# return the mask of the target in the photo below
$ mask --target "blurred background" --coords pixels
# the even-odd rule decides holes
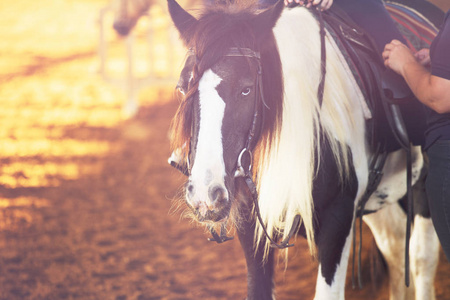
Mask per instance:
[[[237,240],[221,245],[207,243],[205,232],[180,218],[177,202],[183,177],[167,165],[170,153],[167,135],[170,122],[178,103],[173,91],[185,57],[185,51],[170,22],[164,1],[155,3],[139,21],[128,37],[121,37],[113,29],[114,7],[105,0],[17,0],[0,2],[0,141],[0,299],[243,299],[246,291],[245,262]],[[305,241],[299,239],[289,255],[290,263],[285,273],[283,261],[277,267],[276,281],[279,299],[313,298],[316,264],[309,256]],[[379,287],[370,283],[370,261],[368,253],[373,249],[370,233],[364,228],[364,277],[366,282],[364,290],[352,290],[349,278],[347,295],[349,299],[387,299],[386,281],[379,280]],[[449,265],[442,255],[436,283],[438,299],[449,299],[450,290]],[[192,9],[199,7],[198,3],[185,0],[182,4]],[[445,10],[450,6],[447,0],[440,0],[438,4]]]

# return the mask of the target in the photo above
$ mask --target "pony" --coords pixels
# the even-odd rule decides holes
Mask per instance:
[[[151,6],[157,4],[164,4],[158,0],[112,0],[111,5],[112,10],[114,15],[113,26],[114,29],[120,36],[125,37],[131,32],[138,22],[140,18],[148,14],[148,12]],[[190,0],[185,3],[189,6],[193,6],[194,0]]]
[[[137,23],[141,17],[147,14],[151,6],[155,1],[151,0],[114,0],[112,3],[112,9],[114,13],[114,17],[113,26],[114,30],[121,36],[126,36],[130,33]]]
[[[247,3],[210,6],[198,17],[191,15],[174,0],[167,0],[171,18],[189,52],[177,86],[183,97],[172,124],[171,139],[173,153],[168,162],[179,165],[189,177],[185,186],[185,199],[193,217],[210,228],[215,240],[220,243],[230,238],[226,236],[228,223],[233,223],[247,262],[247,299],[275,299],[275,289],[273,280],[275,245],[281,248],[291,246],[288,242],[293,232],[307,237],[311,254],[319,262],[315,299],[344,299],[345,281],[358,205],[369,183],[370,163],[376,151],[369,142],[366,120],[368,116],[364,96],[336,42],[326,32],[321,40],[321,28],[313,10],[303,7],[285,8],[282,1],[262,11]],[[390,299],[434,299],[433,281],[438,259],[439,243],[426,209],[416,211],[410,244],[412,282],[408,288],[400,282],[405,275],[404,263],[405,213],[398,201],[406,194],[405,157],[403,149],[388,154],[382,171],[384,176],[363,210],[371,213],[364,216],[388,265],[390,277]],[[420,192],[425,164],[420,147],[412,147],[412,182]],[[321,74],[321,45],[326,49],[326,79]],[[416,202],[427,208],[425,196],[416,193]],[[325,79],[321,101],[318,100],[318,88]],[[282,244],[274,244],[282,238]]]
[[[100,59],[100,66],[99,71],[103,79],[117,85],[123,86],[126,92],[127,99],[123,106],[122,111],[123,116],[127,118],[135,116],[139,108],[138,97],[138,91],[144,87],[153,84],[160,84],[172,80],[167,77],[155,76],[153,67],[155,58],[149,56],[149,71],[145,77],[137,78],[134,71],[136,58],[135,51],[135,37],[132,33],[138,23],[143,17],[148,16],[150,8],[155,6],[165,4],[158,0],[112,0],[109,4],[100,10],[99,15],[99,42],[98,51]],[[113,22],[112,27],[117,34],[123,41],[126,52],[126,78],[123,80],[115,80],[108,75],[106,66],[108,49],[105,28],[106,14],[111,12],[113,16]],[[154,27],[149,25],[146,29],[145,34],[145,41],[148,47],[154,45],[155,33]],[[169,50],[169,64],[173,61],[174,52]],[[168,31],[167,34],[170,39],[176,38],[172,31]],[[188,6],[191,6],[195,0],[187,0]],[[150,48],[150,54],[154,54],[153,48]]]

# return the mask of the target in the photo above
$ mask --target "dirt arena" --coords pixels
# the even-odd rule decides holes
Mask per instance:
[[[172,91],[175,84],[148,87],[139,93],[140,110],[133,118],[125,118],[121,111],[126,98],[123,90],[102,80],[98,73],[99,61],[96,48],[98,43],[97,13],[107,2],[96,0],[47,0],[37,1],[17,0],[0,7],[0,197],[0,299],[113,299],[117,300],[146,299],[244,299],[246,291],[246,271],[245,262],[237,239],[221,245],[205,241],[209,235],[180,216],[176,200],[184,177],[168,166],[167,159],[170,154],[167,134],[170,121],[177,107]],[[278,299],[313,299],[317,264],[310,258],[305,241],[299,238],[290,253],[287,270],[281,258],[277,266],[276,283]],[[363,271],[364,289],[352,290],[349,270],[346,293],[347,299],[388,299],[386,280],[379,282],[378,289],[370,280],[370,259],[372,239],[368,230],[364,227]],[[450,266],[442,254],[436,280],[437,299],[450,299]],[[122,44],[111,32],[107,38],[111,46],[112,64],[109,71],[116,76],[124,67],[120,59]],[[167,20],[162,9],[153,11],[162,27]],[[163,55],[169,46],[161,42],[155,46]],[[180,63],[183,53],[175,53],[175,60]],[[163,63],[156,72],[167,73]]]

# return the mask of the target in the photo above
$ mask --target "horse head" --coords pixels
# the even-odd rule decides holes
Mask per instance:
[[[190,50],[186,64],[181,73],[178,89],[185,95],[174,119],[172,137],[173,148],[182,153],[182,159],[187,161],[189,178],[186,185],[186,202],[200,222],[220,222],[226,220],[229,215],[236,196],[236,179],[244,172],[250,172],[252,161],[252,152],[257,145],[257,140],[263,140],[270,130],[269,123],[275,123],[279,117],[281,104],[264,103],[263,94],[270,100],[274,94],[268,87],[270,73],[276,73],[276,79],[271,87],[277,89],[278,94],[282,93],[279,56],[267,55],[270,51],[275,52],[276,48],[272,30],[283,8],[282,2],[258,14],[253,9],[239,10],[235,14],[232,8],[210,8],[198,19],[187,12],[174,0],[168,0],[170,15],[185,44]],[[262,75],[262,65],[268,65],[267,74]]]
[[[127,36],[137,23],[140,17],[147,13],[147,12],[150,7],[151,1],[149,0],[113,0],[112,4],[114,15],[113,27],[119,35],[123,36]]]

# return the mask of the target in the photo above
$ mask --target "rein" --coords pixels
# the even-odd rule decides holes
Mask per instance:
[[[322,106],[323,100],[325,83],[326,71],[326,49],[325,36],[326,36],[324,20],[323,17],[322,12],[319,8],[317,9],[316,9],[318,16],[319,26],[320,30],[319,31],[320,35],[321,51],[321,73],[320,82],[318,88],[318,99],[320,107]]]
[[[257,133],[257,123],[259,117],[258,108],[258,100],[267,108],[269,108],[266,103],[264,97],[264,93],[262,77],[262,68],[260,60],[260,53],[247,48],[231,48],[229,52],[226,56],[243,56],[257,59],[258,65],[256,85],[256,89],[259,93],[255,101],[252,125],[245,145],[238,157],[236,170],[234,176],[234,178],[242,177],[244,180],[251,194],[252,201],[253,201],[257,218],[266,237],[271,243],[271,247],[282,249],[294,246],[294,244],[289,244],[289,241],[296,231],[300,223],[300,217],[298,214],[294,220],[290,231],[287,237],[280,243],[278,243],[269,235],[261,215],[258,200],[258,194],[257,189],[252,177],[252,154],[251,150],[256,146],[255,137]]]

